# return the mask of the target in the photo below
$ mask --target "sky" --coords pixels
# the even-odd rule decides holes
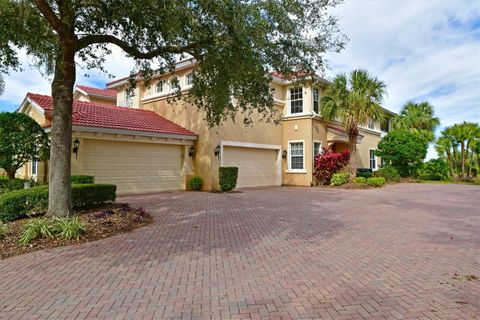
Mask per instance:
[[[463,121],[480,122],[480,0],[347,0],[331,11],[339,18],[340,30],[350,38],[343,52],[326,54],[330,64],[325,77],[330,78],[339,72],[349,72],[355,69],[365,69],[386,83],[388,94],[384,102],[385,107],[397,113],[407,101],[429,101],[434,107],[435,112],[442,122],[437,134],[446,126]],[[0,111],[13,111],[19,106],[27,92],[50,94],[50,79],[44,77],[37,71],[29,67],[28,58],[21,53],[24,71],[12,72],[6,76],[6,91],[0,98]],[[115,77],[127,76],[133,67],[134,62],[121,54],[119,50],[114,50],[105,63],[106,70]],[[105,83],[111,80],[108,75],[94,71],[78,70],[77,84],[89,85],[103,87]],[[437,156],[431,146],[427,158],[431,158]]]

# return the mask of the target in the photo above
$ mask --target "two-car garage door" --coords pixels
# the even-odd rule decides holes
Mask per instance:
[[[279,176],[280,172],[277,167],[279,150],[273,149],[269,149],[229,146],[223,146],[223,166],[234,166],[239,168],[239,174],[237,184],[238,187],[268,186],[279,185]]]
[[[180,189],[181,177],[181,171],[182,147],[178,145],[130,142],[121,142],[98,140],[85,140],[83,147],[84,149],[84,165],[83,172],[88,175],[94,175],[97,183],[111,183],[117,185],[117,190],[118,194],[156,192],[170,190],[176,190]]]

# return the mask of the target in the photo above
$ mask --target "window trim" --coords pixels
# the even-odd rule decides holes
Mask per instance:
[[[185,74],[185,87],[189,88],[193,86],[193,76],[193,72],[192,72]],[[192,81],[190,84],[189,81],[189,77],[191,77],[191,81]]]
[[[164,90],[164,83],[161,81],[160,81],[156,83],[155,86],[155,94],[161,94]],[[160,88],[161,88],[161,91],[157,90]]]
[[[373,160],[375,161],[375,165],[374,168],[372,168],[371,163],[372,160],[371,155],[371,151],[376,151],[376,149],[370,148],[369,149],[369,158],[368,156],[369,162],[369,168],[373,170],[371,171],[375,171],[378,170],[378,158],[375,154],[374,152]]]
[[[288,151],[287,168],[286,172],[289,173],[307,173],[305,160],[305,140],[289,140],[288,142],[287,140],[288,147]],[[292,153],[291,152],[291,144],[293,144],[294,143],[302,143],[302,151],[303,165],[303,169],[292,169],[291,166]]]
[[[304,88],[302,87],[290,87],[288,90],[288,95],[289,93],[288,100],[289,100],[288,113],[290,115],[301,115],[305,114],[304,92],[303,93]],[[292,102],[294,101],[300,101],[303,103],[301,104],[302,110],[299,112],[292,112]],[[296,90],[294,89],[300,89],[301,95],[302,95],[301,99],[292,100],[292,90]]]
[[[34,159],[32,159],[32,161],[30,163],[30,172],[32,177],[37,177],[38,173],[38,160]],[[32,169],[35,167],[35,173],[33,173],[34,170]],[[34,165],[35,162],[35,166]]]
[[[367,124],[367,128],[370,130],[374,130],[375,132],[376,128],[376,125],[374,120],[372,119],[368,119]],[[373,124],[373,128],[370,127],[370,124]]]
[[[315,152],[315,145],[316,143],[320,144],[319,152],[321,152],[323,146],[323,142],[319,140],[313,140],[312,149],[313,159],[314,159],[316,155]]]
[[[316,114],[320,114],[320,92],[319,88],[312,88],[312,111]],[[317,111],[315,111],[315,96],[314,92],[316,91],[317,93],[317,100],[316,98],[317,106]]]

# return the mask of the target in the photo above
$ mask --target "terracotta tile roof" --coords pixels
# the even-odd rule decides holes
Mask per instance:
[[[196,134],[162,117],[153,111],[130,108],[121,107],[102,104],[78,101],[74,101],[72,121],[74,126],[116,129],[165,134],[192,136],[196,136]],[[48,113],[53,110],[53,101],[52,97],[38,94],[28,93],[26,97],[33,101]]]
[[[117,94],[117,91],[112,89],[103,89],[92,87],[81,85],[77,85],[76,88],[77,88],[87,93],[87,94],[98,95],[107,97],[116,98]]]

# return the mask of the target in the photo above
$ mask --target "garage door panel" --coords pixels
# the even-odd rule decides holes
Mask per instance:
[[[239,168],[238,187],[264,186],[277,185],[277,177],[278,173],[277,168],[277,150],[271,149],[250,148],[236,147],[229,147],[225,146],[223,152],[223,166],[234,166]]]
[[[90,175],[95,175],[97,183],[112,183],[117,185],[118,193],[141,193],[171,190],[176,190],[180,188],[181,174],[181,146],[140,143],[120,142],[96,140],[85,140],[84,167],[84,173]]]

